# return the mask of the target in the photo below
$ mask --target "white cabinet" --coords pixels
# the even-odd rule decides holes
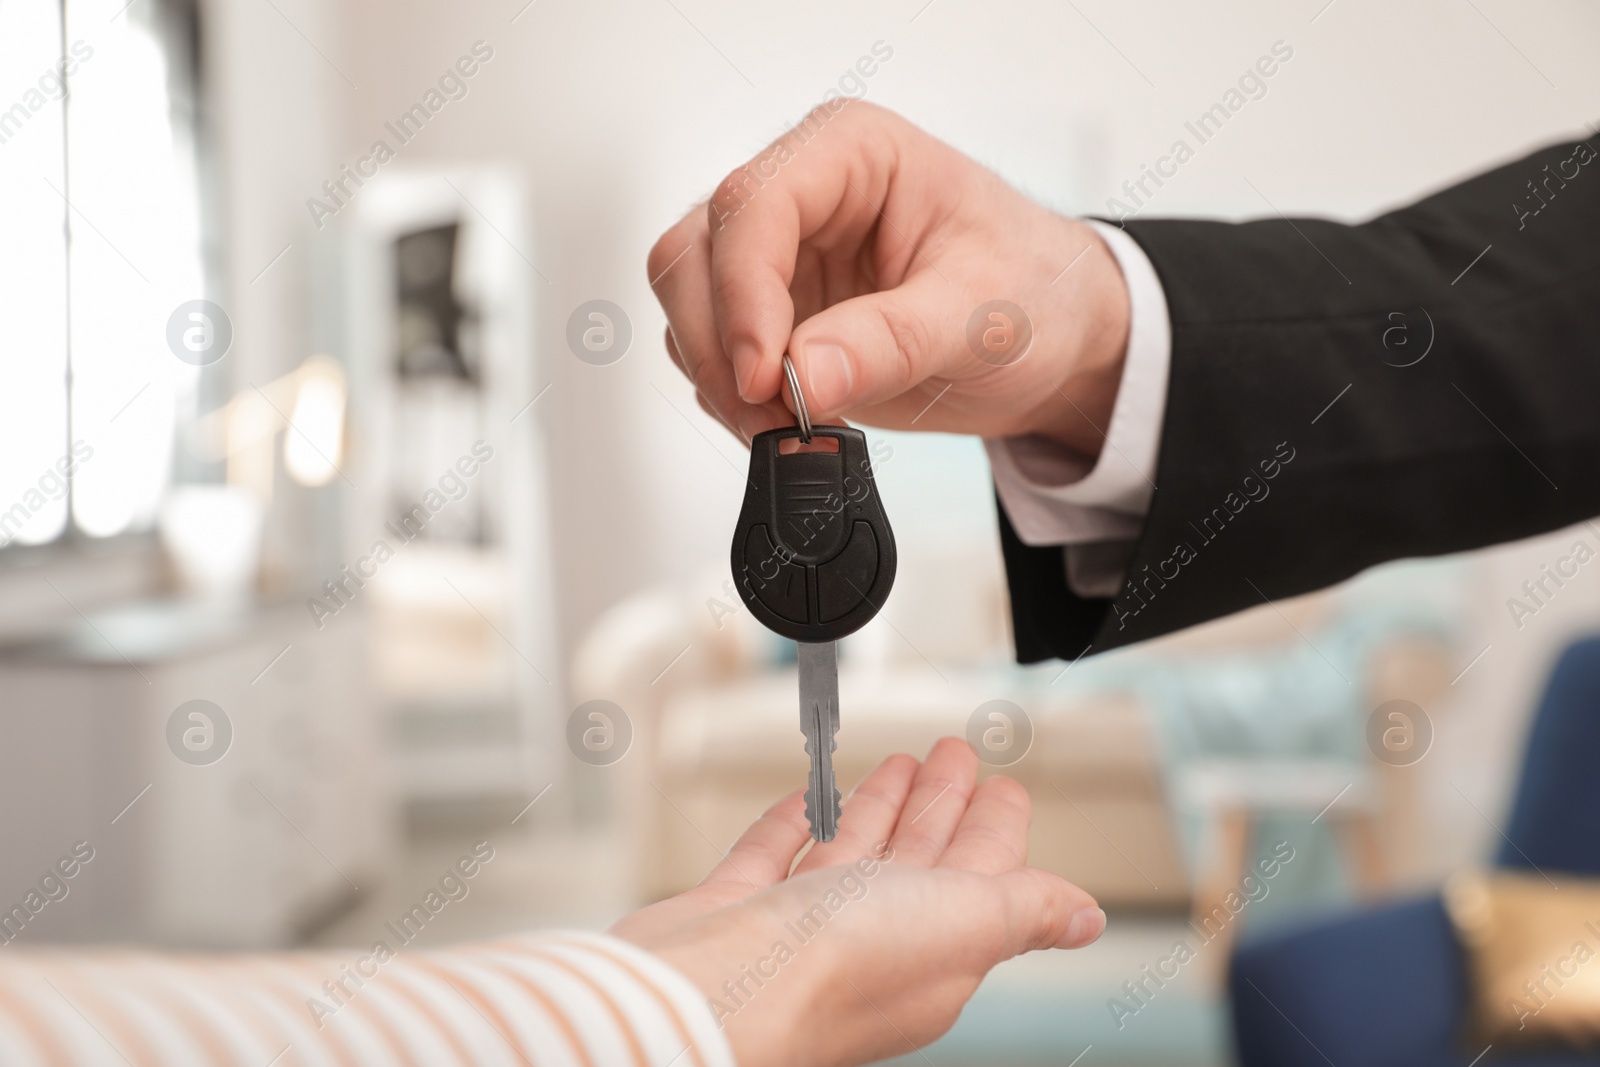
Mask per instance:
[[[394,839],[383,746],[361,682],[365,630],[356,617],[318,632],[302,608],[230,609],[149,601],[88,617],[64,637],[0,652],[0,908],[10,910],[78,841],[88,841],[95,855],[67,884],[67,895],[42,907],[15,938],[17,944],[86,939],[141,940],[177,945],[236,947],[287,945],[353,902],[387,866]],[[208,724],[213,748],[189,757],[204,761],[232,728],[225,753],[212,762],[186,763],[169,743],[169,717],[191,700],[211,701],[227,723],[184,719],[192,744],[203,747]]]

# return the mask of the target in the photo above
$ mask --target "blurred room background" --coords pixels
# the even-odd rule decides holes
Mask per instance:
[[[0,5],[0,305],[7,328],[0,414],[0,903],[8,907],[80,841],[95,851],[67,895],[32,917],[17,941],[127,941],[205,948],[365,944],[471,842],[491,841],[497,858],[425,935],[431,943],[545,925],[601,928],[629,908],[694,883],[760,809],[804,780],[791,647],[759,630],[731,592],[726,551],[742,493],[745,448],[702,413],[667,357],[644,263],[652,241],[727,173],[833,93],[894,108],[1058,211],[1097,215],[1278,43],[1293,55],[1141,212],[1243,218],[1286,212],[1361,219],[1548,141],[1589,135],[1600,98],[1600,10],[1578,1],[1148,3],[926,0],[777,6],[709,0],[397,0],[28,0]],[[903,562],[884,615],[845,644],[838,763],[846,785],[887,754],[963,734],[1034,796],[1033,859],[1098,893],[1112,926],[1091,950],[1020,960],[997,971],[930,1063],[1213,1064],[1230,1059],[1221,977],[1228,944],[1305,916],[1427,887],[1492,853],[1537,694],[1559,649],[1600,622],[1600,580],[1584,565],[1532,601],[1523,584],[1600,545],[1590,525],[1484,553],[1388,566],[1334,590],[1105,658],[1019,669],[1012,663],[991,485],[977,440],[868,431]],[[1125,992],[1183,936],[1204,944],[1195,962],[1143,1002]],[[1204,922],[1262,859],[1292,853],[1226,922]],[[1373,358],[1401,363],[1426,345],[1419,322],[1409,351],[1373,337]]]

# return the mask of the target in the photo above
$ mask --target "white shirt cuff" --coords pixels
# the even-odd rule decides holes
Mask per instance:
[[[1079,595],[1112,596],[1120,586],[1132,546],[1141,531],[1153,493],[1171,359],[1171,331],[1164,293],[1155,270],[1140,246],[1120,228],[1088,219],[1112,253],[1128,287],[1130,322],[1124,371],[1100,456],[1091,464],[1064,446],[1032,435],[985,440],[998,495],[1019,538],[1028,546],[1066,545],[1068,582]]]

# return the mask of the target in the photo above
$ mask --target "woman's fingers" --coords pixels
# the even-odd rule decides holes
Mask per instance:
[[[904,807],[919,769],[918,761],[908,755],[898,754],[887,758],[861,782],[844,802],[837,834],[832,842],[816,844],[796,868],[796,874],[824,867],[850,863],[872,854],[888,840]]]
[[[1080,948],[1095,941],[1105,929],[1106,915],[1087,892],[1054,874],[1034,868],[1022,867],[998,877],[1007,921],[1005,958],[1044,948]]]
[[[954,867],[992,875],[1001,874],[1024,866],[1027,855],[1027,834],[1031,818],[1031,802],[1025,789],[1013,779],[998,776],[987,779],[978,786],[938,864],[942,867]]]
[[[949,845],[976,787],[977,757],[966,740],[948,737],[936,742],[917,774],[890,841],[894,862],[918,866],[934,866]]]
[[[803,790],[798,790],[785,797],[770,808],[744,832],[725,857],[707,876],[702,883],[736,882],[762,888],[777,884],[786,878],[795,858],[809,839],[809,828],[805,818]]]

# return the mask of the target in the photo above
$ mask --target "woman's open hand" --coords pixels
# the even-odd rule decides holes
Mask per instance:
[[[837,837],[794,860],[809,839],[801,793],[792,794],[761,816],[698,887],[627,916],[610,931],[661,956],[703,989],[724,1027],[740,1067],[816,1067],[865,1063],[921,1047],[947,1031],[990,968],[1030,949],[1082,947],[1101,935],[1106,918],[1089,895],[1058,876],[1026,866],[1026,836],[1032,812],[1027,794],[1015,780],[995,776],[977,784],[977,757],[962,739],[940,740],[923,764],[904,754],[885,759],[846,799]]]

